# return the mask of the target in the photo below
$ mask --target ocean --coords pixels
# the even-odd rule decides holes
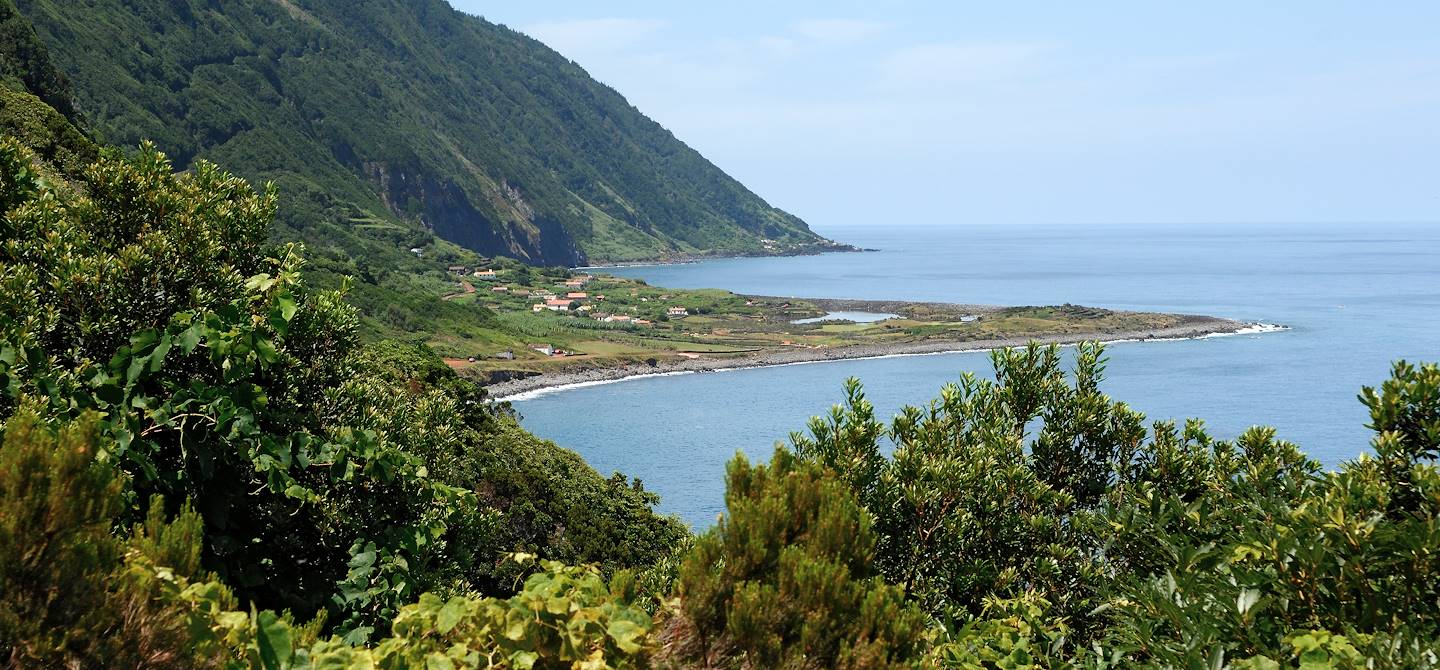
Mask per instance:
[[[1394,360],[1440,361],[1440,224],[1198,224],[1192,225],[884,226],[827,229],[822,232],[838,240],[879,251],[785,258],[750,258],[604,270],[676,288],[721,288],[741,293],[801,297],[892,299],[1007,305],[1080,304],[1118,309],[1205,314],[1289,326],[1281,332],[1164,342],[1131,342],[1111,344],[1105,391],[1156,420],[1202,418],[1213,436],[1229,439],[1251,425],[1269,425],[1330,468],[1369,449],[1367,413],[1356,397],[1362,386],[1382,383]],[[513,402],[528,430],[579,453],[602,473],[621,471],[661,495],[660,508],[703,530],[723,511],[724,464],[738,452],[766,460],[776,444],[842,399],[842,380],[858,376],[882,418],[909,404],[923,404],[967,370],[989,377],[988,354],[961,353],[798,364],[778,367],[654,377],[529,394]]]

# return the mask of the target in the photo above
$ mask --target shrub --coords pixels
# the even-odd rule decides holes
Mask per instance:
[[[429,593],[400,611],[392,627],[391,636],[366,649],[353,648],[334,638],[298,652],[297,667],[467,668],[530,669],[593,668],[597,670],[644,668],[649,652],[650,616],[634,603],[634,581],[626,571],[618,574],[607,584],[594,567],[570,567],[554,562],[541,562],[541,570],[529,576],[520,592],[508,599],[454,597],[445,599]],[[517,563],[532,564],[533,556],[516,554]]]
[[[1297,642],[1308,645],[1307,630],[1337,636],[1362,649],[1365,658],[1382,659],[1408,654],[1417,658],[1440,651],[1434,643],[1440,633],[1440,473],[1429,450],[1440,408],[1434,401],[1440,370],[1434,364],[1416,368],[1401,362],[1379,393],[1367,388],[1361,397],[1372,410],[1375,457],[1364,455],[1327,474],[1268,429],[1251,429],[1236,442],[1195,448],[1207,440],[1192,436],[1186,445],[1160,440],[1153,461],[1142,466],[1143,474],[1114,489],[1101,526],[1113,532],[1108,556],[1119,572],[1113,586],[1114,623],[1106,642],[1158,665],[1180,664],[1196,657],[1263,657],[1286,660]],[[1171,486],[1177,453],[1192,452],[1183,462],[1201,477],[1193,485]]]
[[[60,190],[36,173],[32,154],[6,137],[0,146],[0,418],[26,403],[52,428],[92,414],[99,457],[123,472],[118,524],[123,527],[147,518],[152,500],[167,501],[162,513],[173,516],[188,502],[205,522],[201,562],[232,587],[245,606],[328,614],[329,626],[361,642],[422,593],[509,592],[515,573],[502,570],[502,555],[521,549],[572,562],[601,564],[607,572],[654,563],[686,534],[678,522],[653,514],[656,498],[637,485],[603,479],[573,454],[528,435],[426,349],[383,343],[360,348],[355,313],[339,291],[312,291],[301,277],[299,247],[272,247],[266,239],[275,207],[273,188],[258,194],[245,182],[204,163],[177,175],[163,155],[146,146],[133,159],[110,153],[88,169],[76,189]]]
[[[752,466],[740,455],[727,468],[727,516],[697,541],[695,549],[681,567],[677,585],[678,607],[665,632],[670,662],[684,666],[754,668],[909,668],[925,645],[925,617],[905,603],[902,591],[883,582],[873,566],[876,538],[871,519],[845,485],[821,467],[801,461],[788,452],[778,449],[769,466]]]
[[[846,382],[847,404],[810,423],[810,435],[792,434],[796,454],[835,470],[876,518],[879,568],[889,582],[903,586],[909,595],[942,620],[963,621],[980,614],[986,598],[1012,599],[1032,595],[1052,604],[1054,617],[1082,617],[1096,606],[1094,539],[1083,534],[1074,516],[1093,506],[1111,480],[1113,464],[1125,458],[1143,433],[1138,415],[1097,391],[1103,372],[1103,349],[1087,344],[1077,351],[1075,384],[1067,383],[1056,348],[1031,345],[1025,349],[996,351],[992,356],[997,378],[992,382],[968,374],[924,408],[904,407],[888,429],[877,420],[856,379]],[[889,459],[881,453],[887,437],[896,446]]]
[[[174,521],[165,520],[158,500],[144,523],[136,526],[127,540],[111,533],[122,509],[120,481],[110,464],[96,462],[96,422],[94,414],[52,432],[28,409],[9,419],[0,451],[0,657],[7,666],[196,668],[221,666],[231,654],[228,646],[209,632],[210,616],[195,616],[202,600],[212,609],[235,609],[234,597],[210,575],[202,573],[199,562],[201,527],[199,516],[186,507]],[[186,590],[189,602],[178,596]]]

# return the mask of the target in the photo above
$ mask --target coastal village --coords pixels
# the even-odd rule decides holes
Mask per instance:
[[[532,315],[520,332],[547,331],[561,334],[548,341],[528,341],[521,347],[468,356],[465,363],[480,363],[487,359],[501,361],[589,356],[595,348],[613,354],[618,345],[633,344],[644,350],[683,357],[699,354],[690,350],[731,334],[727,329],[713,327],[716,316],[744,318],[756,322],[777,321],[781,323],[825,313],[814,306],[784,299],[776,303],[743,298],[721,291],[683,291],[653,288],[642,281],[605,275],[512,265],[496,267],[493,263],[474,266],[453,264],[446,267],[457,289],[443,297],[449,301],[477,301],[511,323],[522,322],[525,311]],[[747,350],[763,343],[745,342]],[[701,316],[687,326],[684,319]],[[588,348],[575,344],[588,339]]]
[[[808,299],[741,295],[717,289],[690,290],[654,287],[642,280],[595,271],[528,266],[506,258],[445,265],[445,278],[434,285],[448,287],[441,298],[457,305],[473,304],[486,310],[476,314],[483,327],[433,334],[428,342],[458,371],[483,383],[604,368],[663,369],[679,365],[746,364],[765,357],[802,358],[843,356],[845,351],[900,352],[947,344],[994,341],[1017,337],[1061,337],[1076,333],[1124,333],[1173,327],[1184,320],[1174,315],[1130,313],[1074,306],[1000,308],[932,303]],[[826,319],[830,312],[884,312],[872,320]]]

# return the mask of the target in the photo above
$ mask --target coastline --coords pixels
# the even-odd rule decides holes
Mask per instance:
[[[974,352],[1024,345],[1033,340],[1041,343],[1067,345],[1089,340],[1099,340],[1105,343],[1202,339],[1211,337],[1274,332],[1289,329],[1285,326],[1212,317],[1192,316],[1183,324],[1166,328],[1110,332],[1079,332],[1036,337],[1017,337],[982,340],[934,340],[898,343],[870,344],[810,349],[772,349],[727,358],[698,358],[661,362],[654,365],[634,365],[554,372],[498,382],[487,386],[486,390],[495,402],[518,400],[567,389],[623,381],[628,379],[846,360]]]
[[[571,270],[582,271],[642,267],[652,267],[693,264],[707,261],[749,258],[782,258],[821,255],[831,253],[857,253],[874,252],[879,250],[841,243],[834,243],[830,245],[815,246],[802,249],[771,252],[726,252],[679,254],[657,258],[623,261],[612,261],[603,259],[570,268]]]

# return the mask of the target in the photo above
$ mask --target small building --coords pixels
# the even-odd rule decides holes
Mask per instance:
[[[512,351],[506,350],[508,351],[502,351],[495,354],[494,358],[502,360],[514,360],[515,356]]]
[[[587,292],[568,292],[565,297],[571,300],[580,300],[589,298]]]
[[[689,315],[687,308],[675,306],[677,307],[671,307],[667,309],[667,315],[673,317],[684,317]]]
[[[410,252],[417,256],[423,256],[423,248],[415,247],[417,248],[410,248]]]
[[[597,301],[604,301],[606,298],[604,294],[599,294],[593,297]]]
[[[640,326],[650,326],[654,324],[650,320],[642,319],[635,319],[631,322],[635,325]]]
[[[532,304],[532,312],[540,312],[546,309],[547,305],[543,303]]]
[[[610,315],[606,320],[606,322],[617,323],[626,323],[631,321],[633,319],[629,315],[619,314]]]
[[[597,321],[604,322],[612,315],[608,313],[596,312],[591,315],[593,319]]]
[[[510,289],[506,286],[500,285],[502,286],[495,286],[491,288],[492,292],[501,293],[508,293]]]
[[[570,300],[558,299],[550,299],[545,302],[546,307],[552,311],[569,311],[571,302]]]
[[[552,356],[557,352],[556,348],[548,344],[530,344],[529,348],[546,356]]]
[[[475,278],[486,280],[494,280],[498,277],[496,270],[492,269],[477,269],[472,273]]]
[[[467,268],[463,265],[449,265],[447,268],[448,271],[455,274],[462,274],[466,272]]]

